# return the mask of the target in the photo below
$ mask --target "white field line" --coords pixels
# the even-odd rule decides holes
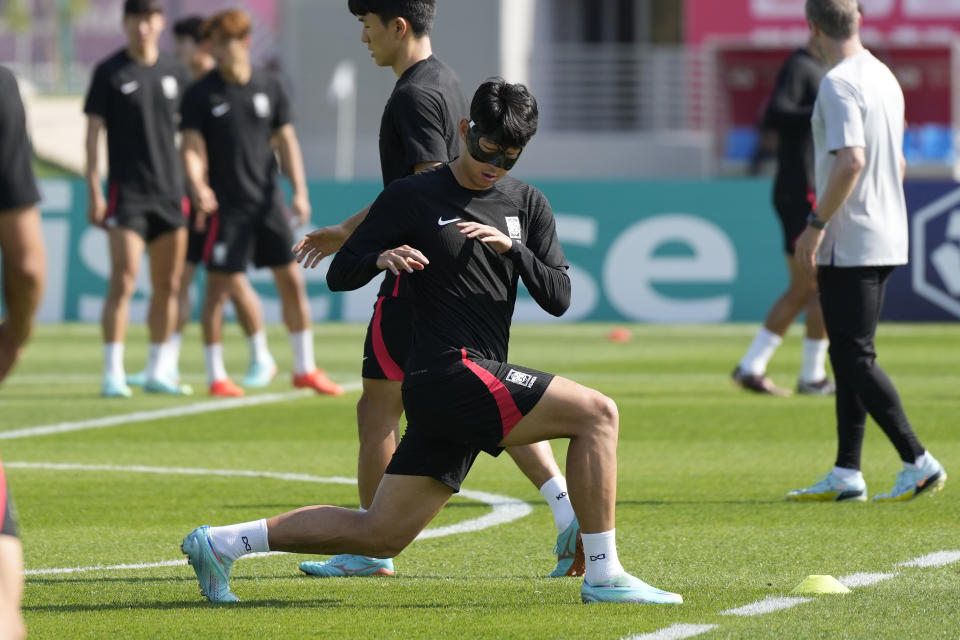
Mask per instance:
[[[288,392],[261,394],[247,397],[203,402],[162,409],[109,416],[80,421],[59,423],[0,432],[0,440],[15,439],[49,435],[171,418],[287,401],[315,394],[308,390],[297,390]],[[361,388],[361,382],[352,382],[341,385],[345,391],[354,391]]]
[[[688,624],[678,623],[653,632],[630,636],[622,640],[680,640],[696,636],[716,628],[719,625],[713,624]]]
[[[898,573],[855,573],[849,575],[840,577],[838,581],[845,586],[849,588],[853,588],[872,585],[896,577]]]
[[[303,474],[240,470],[149,467],[145,466],[124,466],[57,463],[5,462],[4,467],[14,469],[26,469],[124,472],[129,473],[151,473],[167,475],[203,475],[266,478],[283,481],[342,484],[356,484],[356,479],[343,477],[321,477]],[[497,494],[462,489],[459,493],[462,497],[484,503],[492,507],[493,512],[452,525],[423,530],[416,539],[427,539],[477,531],[513,521],[532,513],[532,507],[521,500]],[[130,570],[176,566],[186,564],[186,559],[137,564],[105,565],[82,567],[27,569],[25,575],[66,574],[105,570]],[[276,555],[280,552],[250,554],[249,558]]]
[[[960,551],[953,550],[949,551],[941,551],[928,554],[898,564],[897,566],[910,567],[935,567],[953,563],[960,560]]]
[[[720,612],[720,615],[753,616],[765,614],[793,607],[797,605],[811,601],[811,598],[797,597],[770,596],[762,600],[750,604]]]

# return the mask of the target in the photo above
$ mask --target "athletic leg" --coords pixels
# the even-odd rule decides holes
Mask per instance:
[[[129,305],[136,286],[136,280],[145,246],[143,238],[133,230],[117,226],[107,230],[111,265],[111,269],[107,293],[104,303],[101,322],[103,334],[105,369],[102,392],[105,397],[129,397],[132,393],[127,385],[123,359],[126,330],[129,319]]]
[[[19,640],[26,637],[26,633],[20,607],[24,585],[22,545],[19,539],[13,536],[0,534],[0,637]]]
[[[206,288],[201,318],[203,332],[207,379],[211,395],[234,397],[244,395],[242,390],[230,381],[225,368],[223,358],[222,341],[223,312],[232,280],[238,277],[238,273],[208,270]]]
[[[357,415],[359,446],[358,469],[358,487],[361,506],[365,509],[370,507],[387,467],[399,443],[399,423],[403,410],[401,391],[401,382],[392,380],[363,378],[363,391],[357,405]]]
[[[34,207],[0,212],[0,251],[3,259],[4,299],[7,314],[0,325],[0,383],[16,361],[33,328],[34,315],[41,298],[44,281],[45,255],[39,211]]]
[[[186,396],[193,391],[172,379],[171,375],[178,366],[174,356],[171,352],[170,338],[175,333],[180,315],[178,311],[187,243],[187,228],[180,228],[158,235],[148,246],[152,291],[148,312],[148,323],[150,335],[150,344],[144,391]]]

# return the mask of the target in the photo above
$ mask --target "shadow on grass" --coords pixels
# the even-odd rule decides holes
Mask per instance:
[[[260,600],[244,600],[234,603],[212,603],[204,601],[176,602],[158,602],[122,603],[46,605],[26,606],[22,607],[24,612],[50,613],[74,613],[142,610],[147,611],[161,611],[211,609],[296,609],[321,607],[358,609],[367,608],[382,608],[381,604],[357,602],[346,602],[330,599],[302,599],[298,600],[262,599]],[[390,609],[409,609],[416,610],[447,609],[450,603],[422,604],[408,604],[393,604]]]

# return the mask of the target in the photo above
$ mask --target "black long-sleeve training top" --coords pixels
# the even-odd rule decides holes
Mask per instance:
[[[557,237],[553,213],[545,196],[537,189],[507,175],[488,190],[479,191],[462,188],[447,165],[441,166],[391,183],[372,205],[369,214],[333,259],[327,274],[327,284],[335,291],[359,289],[380,272],[375,263],[382,252],[405,244],[421,251],[430,262],[424,270],[409,275],[416,314],[413,345],[405,372],[405,385],[418,384],[443,375],[465,348],[469,356],[505,362],[519,278],[542,309],[556,316],[563,315],[570,303],[568,266]],[[475,221],[495,227],[513,240],[513,246],[502,256],[478,240],[465,238],[456,224],[462,221]]]

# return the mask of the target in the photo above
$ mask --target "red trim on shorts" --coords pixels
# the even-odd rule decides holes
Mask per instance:
[[[183,196],[180,203],[181,208],[181,212],[185,217],[189,217],[191,210],[191,203],[189,197]]]
[[[509,392],[502,382],[487,370],[468,359],[466,349],[461,349],[463,363],[482,380],[495,398],[500,414],[503,427],[503,436],[506,437],[509,433],[523,417],[521,413]]]
[[[807,192],[807,200],[810,205],[812,210],[815,210],[817,202],[816,199],[816,193],[812,189],[808,187]]]
[[[119,190],[118,184],[114,182],[110,182],[108,185],[108,204],[105,216],[106,218],[110,218],[114,216],[116,212],[118,202]]]
[[[402,275],[402,273],[396,276],[395,280],[395,284],[391,297],[395,297],[394,298],[398,296],[399,288],[400,278]]]
[[[375,356],[380,367],[388,379],[398,381],[403,381],[403,371],[395,362],[391,357],[386,347],[381,329],[382,315],[382,304],[385,297],[379,296],[375,306],[375,312],[372,325],[372,343]]]
[[[4,523],[3,521],[5,517],[6,511],[7,491],[4,471],[2,463],[0,461],[0,530],[2,530]]]
[[[202,256],[202,260],[205,264],[209,264],[218,233],[219,223],[219,211],[215,211],[206,219],[207,227]]]

